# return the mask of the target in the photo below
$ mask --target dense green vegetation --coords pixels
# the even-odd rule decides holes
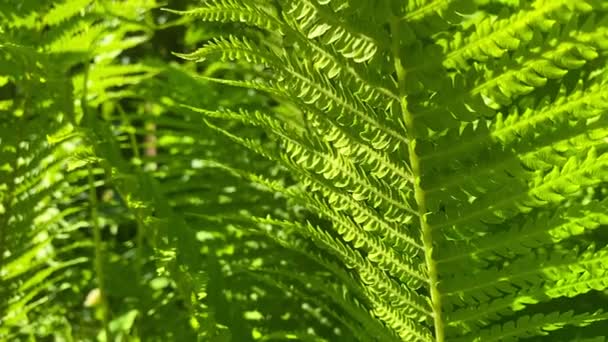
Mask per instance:
[[[437,341],[607,341],[608,332],[608,260],[607,211],[608,149],[608,2],[601,0],[175,0],[164,3],[156,0],[5,0],[0,2],[0,341]]]

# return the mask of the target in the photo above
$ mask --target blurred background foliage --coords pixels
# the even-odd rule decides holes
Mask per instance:
[[[0,341],[155,341],[354,340],[345,329],[340,329],[341,311],[334,304],[337,298],[323,298],[308,281],[310,273],[340,294],[340,283],[319,265],[339,269],[333,261],[308,259],[296,251],[315,251],[314,247],[285,230],[251,222],[250,217],[272,216],[292,220],[314,219],[305,210],[255,182],[255,174],[269,175],[266,181],[283,187],[298,186],[284,169],[243,148],[205,124],[201,116],[182,105],[206,108],[267,108],[289,120],[301,123],[301,118],[272,99],[252,91],[209,82],[199,76],[254,79],[266,70],[228,62],[187,63],[171,53],[191,51],[212,37],[249,29],[248,35],[262,38],[262,33],[238,24],[210,24],[164,11],[160,8],[187,9],[197,1],[113,0],[3,0],[0,5]],[[223,127],[272,148],[275,144],[261,129],[232,122]]]

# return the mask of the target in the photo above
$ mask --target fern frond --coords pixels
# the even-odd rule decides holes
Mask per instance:
[[[253,6],[241,0],[213,0],[207,1],[201,6],[191,10],[182,11],[167,9],[163,9],[168,12],[182,15],[195,17],[205,21],[230,22],[241,22],[274,32],[281,34],[283,29],[283,25],[276,16],[272,14],[272,6],[269,2],[261,1]]]
[[[282,28],[253,39],[242,37],[218,38],[194,53],[179,56],[194,61],[218,59],[230,62],[242,60],[258,67],[253,80],[205,78],[215,82],[262,91],[281,103],[288,103],[292,115],[303,119],[295,125],[270,111],[220,109],[214,112],[187,105],[183,106],[208,117],[207,124],[240,144],[288,168],[298,179],[299,187],[286,187],[244,171],[236,172],[306,206],[331,223],[331,228],[271,219],[262,221],[303,235],[353,269],[368,287],[364,293],[376,316],[404,340],[475,340],[512,339],[544,335],[550,321],[559,322],[560,312],[541,313],[559,298],[581,295],[603,287],[603,252],[590,249],[570,258],[562,251],[580,245],[599,233],[605,222],[605,198],[594,191],[606,184],[604,78],[600,65],[605,58],[603,7],[599,2],[539,1],[515,7],[511,2],[411,1],[405,6],[391,6],[386,2],[375,2],[375,14],[365,13],[373,5],[367,1],[275,1],[277,13],[261,13],[249,23],[266,31],[265,19],[278,22]],[[270,147],[228,128],[240,124],[266,129],[277,144]],[[394,277],[411,291],[400,293],[403,306],[392,308],[382,299],[400,288],[382,277]],[[220,22],[239,21],[229,9],[209,20]],[[406,317],[414,312],[429,325],[416,325]],[[573,331],[567,323],[557,324],[551,328]],[[414,305],[426,296],[431,306]],[[235,124],[216,124],[216,119],[227,119]],[[581,321],[601,314],[581,315]]]
[[[341,160],[335,151],[326,146],[320,141],[306,141],[302,139],[297,139],[296,133],[285,130],[281,122],[259,112],[249,113],[245,112],[237,113],[225,111],[221,113],[216,113],[194,108],[189,108],[195,111],[212,116],[234,119],[261,126],[274,132],[282,141],[288,154],[299,155],[298,159],[292,156],[292,160],[308,169],[312,169],[315,173],[324,175],[326,179],[333,180],[339,187],[348,188],[352,195],[359,200],[368,198],[375,203],[375,206],[386,207],[387,214],[400,210],[403,214],[412,213],[412,209],[407,204],[409,200],[405,197],[395,199],[390,191],[390,185],[383,182],[382,178],[368,177],[358,168],[347,160]]]
[[[604,340],[608,247],[605,229],[608,224],[608,119],[607,113],[608,7],[603,0],[412,0],[400,3],[387,0],[233,0],[183,1],[156,16],[150,11],[159,7],[155,0],[111,1],[60,0],[54,4],[25,0],[16,5],[0,4],[0,192],[0,340],[86,340],[93,336],[107,340],[252,340],[297,339],[316,341],[537,341]],[[82,298],[92,286],[102,294],[97,316],[79,315]],[[174,53],[181,61],[169,61],[171,50],[194,52]]]
[[[381,338],[389,341],[396,340],[396,337],[388,334],[386,330],[374,325],[370,321],[369,313],[356,302],[349,298],[348,294],[341,289],[335,287],[325,283],[320,279],[292,272],[288,273],[281,270],[258,269],[250,275],[259,279],[264,279],[268,284],[280,287],[290,292],[295,293],[304,300],[316,303],[319,307],[323,308],[338,321],[347,326],[355,332],[358,338],[368,340],[375,338],[371,333],[380,334]],[[285,278],[291,280],[291,283],[300,283],[302,287],[310,289],[318,294],[307,294],[293,287],[289,288],[276,278]],[[356,321],[351,322],[340,315],[323,302],[323,299],[334,302]],[[323,295],[322,299],[318,297],[319,293]]]
[[[368,249],[368,252],[371,259],[380,264],[382,268],[395,272],[396,276],[415,287],[422,282],[426,281],[424,274],[414,262],[407,260],[410,258],[400,256],[392,249],[376,237],[368,233],[358,224],[354,222],[348,217],[342,214],[334,212],[324,200],[312,197],[307,201],[310,203],[315,203],[317,207],[322,213],[338,223],[342,228],[337,231],[342,234],[348,234],[346,240],[354,240],[355,246],[363,246]],[[224,131],[223,133],[247,147],[273,160],[284,162],[286,166],[305,177],[310,177],[310,174],[287,157],[281,157],[250,140],[243,139]],[[312,180],[322,185],[326,182],[313,176]],[[335,193],[328,199],[335,203]],[[222,130],[210,124],[209,125],[221,131]]]
[[[467,73],[469,79],[475,80],[480,83],[471,85],[461,84],[462,89],[458,89],[452,85],[443,91],[453,93],[445,98],[445,103],[450,109],[453,115],[463,120],[468,120],[481,116],[488,116],[487,111],[481,111],[475,114],[460,105],[462,101],[479,111],[479,101],[484,101],[495,109],[511,104],[515,100],[546,84],[548,80],[561,78],[570,70],[581,68],[605,52],[605,47],[600,43],[606,36],[606,28],[602,25],[589,29],[589,25],[602,24],[592,19],[588,19],[580,28],[578,22],[575,17],[561,32],[550,35],[556,37],[552,39],[545,38],[536,33],[530,47],[536,54],[535,58],[528,58],[527,53],[517,52],[511,56],[507,55],[488,63],[480,63],[475,66],[475,70]],[[427,117],[433,114],[428,109],[415,112],[415,116],[425,120],[433,120]],[[547,43],[538,42],[536,45],[534,42],[543,40]]]
[[[508,322],[501,326],[495,326],[486,330],[482,330],[476,337],[465,337],[461,339],[456,339],[456,341],[514,341],[523,338],[541,335],[546,335],[551,332],[569,325],[578,326],[585,326],[597,321],[608,319],[608,315],[600,311],[592,313],[575,314],[573,311],[566,312],[555,312],[547,315],[537,314],[531,317],[527,316],[520,317],[517,321]]]
[[[270,51],[265,49],[246,39],[228,38],[230,39],[219,39],[191,54],[179,56],[192,60],[200,60],[210,55],[221,53],[222,57],[230,60],[241,58],[256,63],[262,63],[281,71],[282,77],[271,84],[269,91],[289,94],[289,98],[298,98],[314,111],[322,112],[331,117],[333,121],[340,122],[343,127],[360,127],[360,135],[362,139],[370,142],[375,149],[395,149],[397,144],[407,144],[407,140],[385,121],[378,121],[379,114],[371,107],[349,93],[347,86],[339,84],[334,85],[332,80],[318,71],[313,69],[307,70],[296,61],[282,55],[277,55]],[[253,89],[265,90],[255,84],[251,84]],[[355,118],[350,119],[349,114],[354,114]],[[250,86],[250,84],[241,84],[245,86]]]
[[[560,203],[569,195],[573,194],[582,186],[592,186],[602,182],[606,167],[606,155],[598,156],[593,148],[584,159],[573,157],[561,168],[557,167],[546,173],[538,173],[531,178],[528,184],[518,189],[515,185],[510,189],[506,189],[501,193],[502,199],[498,201],[488,198],[486,203],[483,198],[470,204],[465,204],[450,215],[451,219],[432,218],[430,222],[434,229],[456,227],[468,222],[468,229],[477,229],[485,224],[492,223],[500,223],[520,212],[529,212],[531,208],[544,206],[551,203]]]
[[[332,8],[314,0],[299,1],[289,2],[289,7],[284,10],[299,23],[298,28],[306,35],[308,39],[320,39],[323,44],[333,45],[337,51],[347,58],[359,63],[372,59],[382,44],[381,40],[361,26],[355,27],[349,23],[337,20],[338,17]]]
[[[430,309],[424,299],[415,293],[409,291],[405,288],[398,285],[381,273],[375,270],[369,263],[369,261],[364,260],[359,253],[350,249],[319,229],[307,224],[307,233],[311,235],[316,241],[321,243],[333,253],[339,252],[341,256],[346,264],[357,269],[364,282],[373,289],[371,300],[377,307],[375,308],[377,316],[391,326],[403,337],[411,336],[411,328],[418,331],[412,334],[419,337],[429,334],[422,332],[420,327],[415,328],[417,325],[401,316],[408,313],[396,314],[393,305],[397,308],[403,309],[410,314],[418,312],[415,317],[419,317],[420,313],[430,316]],[[391,302],[385,303],[383,298],[390,295],[392,298]],[[335,246],[341,246],[336,249]]]
[[[522,42],[527,42],[533,38],[533,30],[537,29],[543,31],[549,30],[555,23],[557,13],[564,16],[575,11],[586,12],[592,9],[591,5],[584,1],[573,3],[566,1],[550,1],[540,0],[533,3],[530,11],[521,11],[506,19],[499,19],[492,17],[484,18],[475,27],[476,31],[467,37],[463,37],[459,31],[451,40],[455,43],[448,50],[444,66],[451,68],[464,66],[469,59],[476,59],[482,61],[492,58],[500,57],[509,50],[516,50]]]
[[[366,284],[372,286],[372,291],[385,291],[377,293],[377,300],[381,300],[385,296],[395,296],[387,302],[399,307],[406,307],[410,306],[418,312],[414,317],[420,318],[430,314],[430,308],[423,298],[412,292],[407,292],[405,288],[399,290],[399,286],[380,273],[373,271],[373,268],[363,265],[370,264],[360,254],[353,250],[349,250],[347,246],[343,244],[342,251],[339,256],[348,265],[354,266],[357,265],[356,269],[363,270],[361,276],[366,279]],[[337,243],[335,239],[328,235],[323,233],[319,227],[315,227],[310,224],[302,225],[276,220],[269,218],[255,220],[261,223],[272,224],[282,226],[293,230],[305,235],[309,235],[319,242],[326,246],[330,251],[332,244]],[[392,291],[385,290],[390,287]]]
[[[574,205],[565,211],[543,212],[536,214],[530,219],[523,222],[514,222],[508,230],[467,242],[461,242],[450,246],[440,253],[444,257],[438,257],[438,264],[449,263],[449,265],[443,266],[447,269],[472,267],[467,264],[462,265],[464,259],[485,264],[484,259],[505,258],[511,258],[517,255],[524,255],[528,253],[534,248],[559,242],[574,236],[585,234],[606,224],[608,217],[602,212],[607,203],[594,201],[586,205]]]

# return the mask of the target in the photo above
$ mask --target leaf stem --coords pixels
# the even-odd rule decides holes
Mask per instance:
[[[93,172],[93,168],[90,161],[87,164],[88,178],[90,212],[94,238],[94,246],[95,250],[94,261],[94,266],[97,279],[97,287],[99,288],[101,309],[106,341],[113,341],[110,329],[110,312],[105,289],[105,282],[103,268],[103,250],[101,234],[98,219],[98,207],[96,190]],[[90,122],[87,105],[89,70],[90,65],[88,59],[84,71],[82,96],[80,104],[85,122]]]
[[[420,185],[421,179],[421,174],[420,159],[416,151],[416,140],[413,134],[415,130],[414,118],[407,108],[406,71],[402,64],[400,50],[400,45],[399,18],[393,17],[390,24],[392,37],[392,51],[399,88],[399,92],[401,109],[410,142],[408,146],[409,160],[414,181],[414,192],[417,205],[419,221],[422,233],[422,240],[425,253],[425,262],[428,268],[429,284],[429,290],[431,298],[434,321],[435,335],[436,342],[444,342],[445,338],[444,333],[444,326],[442,314],[441,295],[438,289],[438,273],[435,261],[433,258],[433,245],[432,230],[427,221],[426,196],[425,192]]]
[[[103,268],[103,251],[101,233],[98,221],[97,205],[97,200],[94,182],[93,169],[89,163],[88,168],[89,200],[91,213],[91,217],[94,239],[95,256],[94,260],[94,264],[98,287],[100,292],[100,302],[102,313],[104,328],[106,337],[106,341],[112,341],[111,333],[109,327],[109,323],[110,319],[109,314],[109,308],[105,288],[105,282]]]

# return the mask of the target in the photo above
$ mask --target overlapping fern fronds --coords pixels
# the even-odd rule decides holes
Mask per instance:
[[[270,216],[251,219],[287,231],[322,249],[313,253],[320,265],[326,257],[336,258],[354,272],[340,279],[354,298],[374,314],[372,319],[353,309],[341,323],[361,340],[446,341],[507,341],[548,339],[554,341],[605,336],[606,242],[604,233],[606,204],[603,188],[608,177],[606,147],[606,61],[608,10],[603,2],[590,0],[534,1],[514,5],[505,1],[288,1],[211,0],[181,14],[208,22],[235,22],[248,27],[239,35],[218,36],[196,51],[178,56],[190,61],[244,61],[252,65],[253,78],[203,78],[267,94],[282,106],[236,109],[199,108],[185,100],[186,108],[205,117],[210,127],[263,156],[277,162],[297,177],[300,187],[286,187],[262,175],[231,169],[234,173],[260,183],[316,213],[323,219],[312,222],[286,220]],[[280,147],[267,146],[226,126],[226,121],[265,129]],[[287,248],[307,252],[297,245],[286,243]],[[310,293],[325,288],[312,285]]]
[[[33,0],[0,3],[0,340],[183,340],[244,341],[282,339],[318,341],[600,341],[607,335],[606,262],[608,257],[606,180],[608,7],[603,0],[218,0],[170,2],[176,8],[158,13],[156,1],[64,0],[53,3]],[[174,48],[182,64],[163,61]]]
[[[142,19],[142,11],[157,6],[151,1],[140,1],[129,9],[121,8],[119,17],[115,2],[74,1],[50,3],[42,1],[4,2],[0,6],[0,82],[2,86],[0,143],[0,340],[42,339],[51,336],[66,340],[79,339],[92,333],[86,329],[96,329],[94,319],[83,317],[86,292],[96,288],[91,294],[105,286],[101,280],[105,261],[101,258],[102,246],[100,226],[104,224],[104,216],[96,202],[96,189],[105,185],[98,168],[78,161],[91,155],[91,147],[75,133],[83,117],[83,107],[125,95],[125,86],[136,83],[154,72],[149,68],[121,63],[115,59],[121,52],[150,38],[150,30]],[[103,294],[101,309],[104,322],[106,339],[111,339],[107,298]]]
[[[338,271],[345,280],[351,277],[331,258],[319,259],[312,246],[286,229],[251,219],[269,214],[285,220],[304,215],[288,205],[285,198],[264,190],[277,186],[287,188],[292,181],[284,169],[256,154],[243,149],[205,125],[199,114],[184,110],[180,103],[188,103],[193,106],[207,106],[218,102],[263,107],[265,99],[260,96],[249,96],[245,90],[226,93],[206,82],[198,79],[189,71],[170,67],[160,76],[164,79],[149,83],[141,94],[150,99],[147,111],[126,114],[118,127],[123,149],[132,151],[131,166],[125,165],[122,170],[114,169],[116,186],[124,192],[123,197],[144,204],[142,219],[157,232],[151,237],[159,245],[179,231],[184,233],[172,249],[178,257],[168,259],[164,270],[190,277],[198,272],[208,277],[203,288],[196,278],[189,282],[191,287],[183,286],[180,291],[191,291],[201,338],[229,338],[246,341],[254,336],[265,337],[296,336],[303,339],[319,340],[320,336],[335,335],[327,324],[319,323],[328,320],[328,313],[319,311],[319,307],[333,308],[337,305],[347,305],[344,309],[359,314],[359,320],[368,316],[363,306],[343,293],[330,279]],[[302,286],[308,286],[307,270],[321,275],[316,284],[329,284],[320,290],[329,303],[309,295],[309,311],[297,310],[301,303],[290,298],[297,289],[292,286],[294,280]],[[271,148],[277,144],[263,137],[263,130],[229,122],[225,128],[238,129],[240,134]],[[152,142],[144,138],[151,131],[136,129],[139,119],[150,123],[156,139]],[[258,174],[272,175],[273,181],[267,184],[256,182]],[[338,331],[338,335],[352,340],[353,331]],[[137,165],[148,171],[142,173],[127,171]],[[306,330],[311,328],[329,330],[321,335]],[[285,273],[286,264],[298,272]],[[383,331],[377,323],[372,325],[378,333]],[[144,186],[140,185],[144,177],[149,177]],[[347,321],[355,328],[360,323]],[[153,145],[154,153],[145,152]],[[359,334],[369,335],[359,327]],[[205,97],[196,96],[199,92],[206,93]],[[119,122],[119,116],[110,121]]]

